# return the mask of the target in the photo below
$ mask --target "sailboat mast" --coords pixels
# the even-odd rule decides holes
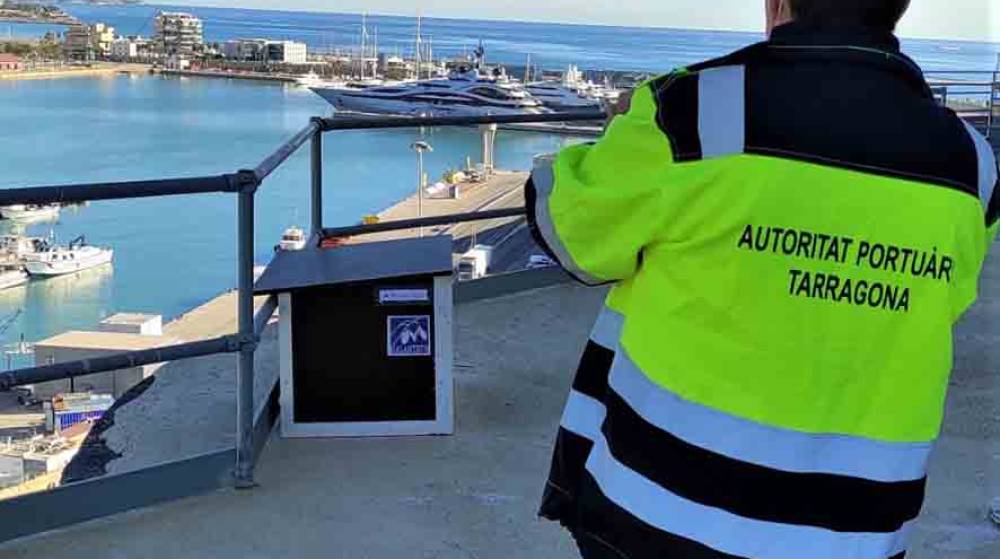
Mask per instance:
[[[366,77],[366,61],[367,53],[366,55],[367,31],[367,14],[363,12],[362,17],[360,60],[361,66],[361,78],[363,81]]]
[[[418,13],[415,43],[415,49],[416,79],[419,80],[421,79],[421,24],[421,14]]]

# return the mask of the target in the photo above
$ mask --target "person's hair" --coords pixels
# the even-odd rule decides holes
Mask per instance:
[[[897,24],[909,6],[911,0],[790,0],[790,6],[793,17],[799,21],[818,24],[861,25],[867,27],[894,30]]]

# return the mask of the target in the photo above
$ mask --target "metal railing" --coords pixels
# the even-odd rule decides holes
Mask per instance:
[[[235,193],[237,200],[237,296],[238,332],[233,335],[139,351],[125,352],[94,358],[15,370],[0,373],[0,390],[133,367],[225,353],[237,353],[237,436],[233,480],[237,488],[248,488],[254,485],[254,355],[262,333],[277,308],[276,297],[269,298],[255,314],[253,293],[255,192],[270,175],[307,143],[311,142],[311,230],[314,241],[319,236],[342,236],[508,217],[524,214],[523,208],[480,212],[376,224],[324,229],[322,213],[323,187],[323,134],[334,131],[449,126],[600,121],[606,117],[601,111],[587,111],[529,115],[462,117],[313,118],[307,125],[254,168],[216,176],[173,178],[143,181],[47,186],[0,190],[0,205],[61,203],[214,193]]]
[[[995,71],[930,71],[924,72],[937,100],[943,105],[956,108],[961,115],[982,128],[987,138],[992,138],[998,121],[996,113],[1000,108],[1000,67]],[[963,101],[972,101],[977,106],[963,107],[955,103],[956,99]]]

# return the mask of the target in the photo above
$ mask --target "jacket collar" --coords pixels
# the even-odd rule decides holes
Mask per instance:
[[[793,22],[775,28],[767,42],[759,45],[770,51],[798,52],[801,56],[807,53],[831,59],[861,61],[882,67],[906,80],[924,96],[930,98],[932,94],[920,68],[914,61],[901,52],[899,41],[892,32],[858,26],[821,25]]]
[[[867,48],[884,51],[894,54],[900,54],[900,42],[891,32],[882,30],[857,26],[820,25],[808,23],[793,22],[778,27],[773,30],[770,39],[770,44],[786,46],[808,46],[812,47],[823,46],[852,47]]]

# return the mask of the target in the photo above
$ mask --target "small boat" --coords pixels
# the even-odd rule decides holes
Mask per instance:
[[[276,249],[280,251],[299,251],[305,248],[307,241],[307,237],[305,231],[297,227],[291,227],[285,230]]]
[[[4,290],[15,287],[21,286],[27,283],[29,278],[28,274],[20,264],[5,263],[0,265],[0,290]]]
[[[60,206],[57,204],[45,204],[41,205],[29,204],[19,204],[0,207],[0,214],[4,219],[24,221],[30,221],[52,219],[57,218],[60,212]]]
[[[82,235],[65,247],[45,243],[38,251],[24,257],[24,266],[30,275],[42,277],[51,277],[74,273],[110,263],[113,258],[113,250],[94,246],[88,245]]]

